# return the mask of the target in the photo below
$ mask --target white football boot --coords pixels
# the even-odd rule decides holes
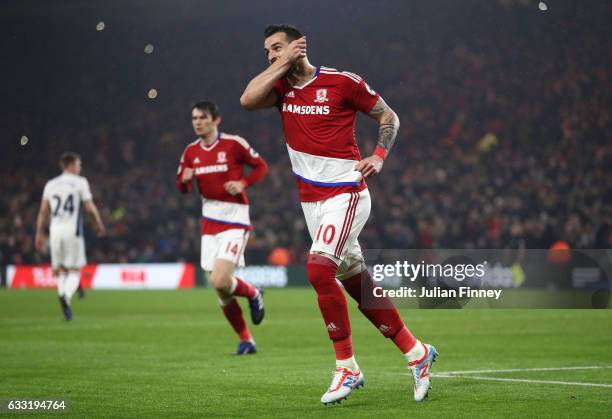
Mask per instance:
[[[421,402],[426,398],[431,387],[430,380],[430,371],[433,363],[437,359],[438,354],[434,346],[427,344],[422,344],[426,350],[425,356],[420,361],[415,361],[414,365],[408,365],[412,371],[414,382],[414,401]]]
[[[330,404],[339,403],[343,400],[347,399],[353,389],[358,389],[364,386],[364,377],[360,370],[352,370],[348,368],[336,366],[331,385],[321,398],[321,402],[326,405]]]

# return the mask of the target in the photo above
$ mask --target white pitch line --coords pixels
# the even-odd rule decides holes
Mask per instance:
[[[612,368],[612,365],[607,365],[605,366],[585,366],[563,367],[541,368],[534,368],[512,369],[481,370],[452,371],[444,372],[436,372],[437,375],[448,375],[467,374],[471,374],[507,372],[519,372],[542,371],[556,371],[575,370],[598,369],[605,369]]]
[[[578,386],[597,387],[612,388],[612,384],[589,383],[583,382],[574,382],[556,381],[540,380],[522,379],[500,378],[495,377],[475,376],[451,375],[437,375],[432,374],[432,377],[439,378],[454,378],[495,381],[512,382],[534,383],[543,384],[573,385]]]

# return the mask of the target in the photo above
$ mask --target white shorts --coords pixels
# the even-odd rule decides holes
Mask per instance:
[[[244,253],[249,235],[249,231],[244,229],[230,229],[214,235],[209,234],[201,236],[201,266],[204,271],[212,271],[216,259],[221,259],[229,261],[240,267],[245,265]]]
[[[325,253],[334,257],[338,263],[348,259],[355,259],[363,261],[362,251],[357,239],[369,216],[371,207],[370,195],[367,188],[360,192],[344,193],[322,201],[314,202],[302,202],[302,207],[309,232],[313,242],[310,253]]]
[[[67,269],[79,269],[86,264],[86,260],[85,245],[83,236],[76,236],[72,230],[70,233],[63,234],[59,232],[52,232],[50,236],[50,249],[52,269],[64,268]]]

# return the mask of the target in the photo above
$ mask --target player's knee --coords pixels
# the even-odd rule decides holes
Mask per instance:
[[[317,289],[323,282],[327,282],[331,279],[326,273],[333,269],[334,273],[337,269],[337,265],[332,255],[330,255],[323,253],[310,253],[307,264],[307,273],[308,281]],[[333,279],[335,283],[335,277]]]
[[[219,291],[226,292],[230,290],[232,285],[231,276],[226,275],[221,273],[221,274],[217,273],[213,271],[210,276],[210,282],[213,288]]]

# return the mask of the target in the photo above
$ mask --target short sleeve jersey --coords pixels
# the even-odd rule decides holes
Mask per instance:
[[[43,199],[49,201],[51,214],[50,231],[52,232],[61,230],[67,234],[82,235],[83,229],[83,203],[92,199],[89,183],[85,177],[79,176],[66,172],[46,182],[43,192]]]
[[[318,67],[313,78],[301,87],[291,86],[287,79],[281,79],[273,86],[278,99],[276,105],[281,115],[286,144],[299,190],[300,198],[303,202],[311,202],[323,200],[345,192],[362,191],[366,186],[359,172],[354,171],[355,165],[361,158],[355,137],[356,112],[369,113],[380,97],[360,76],[346,71],[342,72],[326,67]]]

